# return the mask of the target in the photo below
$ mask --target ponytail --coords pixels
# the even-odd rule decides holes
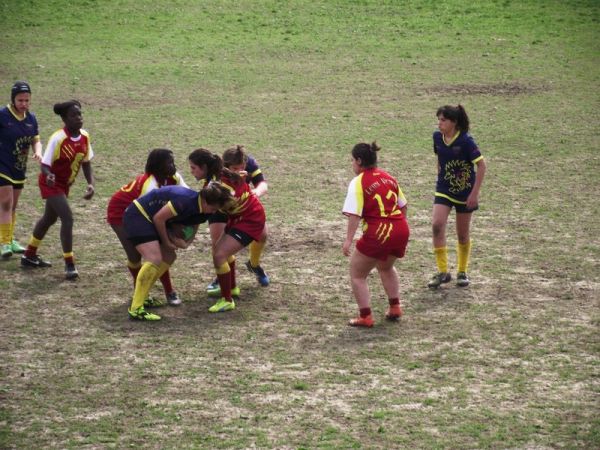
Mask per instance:
[[[468,132],[470,127],[470,123],[469,118],[464,107],[460,103],[456,106],[446,105],[441,107],[437,109],[436,117],[442,116],[447,119],[455,123],[457,129],[463,132]]]
[[[354,146],[352,150],[352,155],[355,160],[361,159],[360,167],[364,168],[369,168],[376,167],[377,163],[377,152],[382,148],[374,140],[371,144],[363,143],[359,143]]]

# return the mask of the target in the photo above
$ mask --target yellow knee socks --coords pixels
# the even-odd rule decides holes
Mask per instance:
[[[448,272],[448,248],[445,246],[443,247],[434,248],[434,250],[438,272],[443,273]]]
[[[264,248],[267,242],[252,241],[249,246],[249,256],[250,262],[252,267],[258,267],[260,264],[260,259]]]
[[[470,259],[471,241],[467,241],[469,242],[463,244],[459,243],[457,245],[457,266],[458,264],[457,272],[467,272],[469,260]]]
[[[138,274],[136,281],[135,288],[130,311],[134,311],[144,305],[144,301],[148,296],[150,290],[158,278],[159,267],[154,264],[146,261],[142,266]]]

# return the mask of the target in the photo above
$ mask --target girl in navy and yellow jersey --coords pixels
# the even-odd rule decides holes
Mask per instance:
[[[154,189],[172,185],[177,185],[188,187],[181,175],[177,172],[172,151],[168,149],[158,148],[151,151],[148,155],[144,173],[139,175],[133,180],[115,192],[108,203],[107,212],[107,221],[117,236],[128,258],[127,265],[134,283],[141,267],[141,255],[127,238],[123,226],[123,216],[126,209],[134,200]],[[169,270],[160,277],[168,304],[174,306],[181,305],[181,299],[173,288]],[[148,298],[145,306],[159,306],[163,304],[159,299]]]
[[[145,311],[144,303],[153,284],[170,266],[176,258],[175,249],[187,247],[188,242],[176,238],[167,232],[167,227],[176,224],[194,226],[194,235],[198,224],[205,222],[210,214],[220,208],[224,208],[233,200],[228,189],[218,183],[213,182],[208,184],[198,192],[181,186],[166,186],[159,189],[155,189],[133,201],[131,205],[126,209],[123,220],[125,233],[137,251],[141,254],[144,261],[137,276],[133,298],[129,311],[130,318],[138,320],[159,320],[161,316]]]
[[[457,286],[466,287],[470,282],[467,272],[471,248],[470,227],[472,212],[478,209],[480,189],[486,172],[486,165],[476,143],[469,133],[469,119],[463,105],[453,106],[446,105],[437,109],[438,126],[439,130],[433,133],[433,148],[437,158],[438,174],[432,216],[433,245],[438,272],[429,281],[428,286],[434,289],[452,280],[448,268],[448,254],[446,240],[446,224],[452,207],[456,209],[457,257]]]
[[[83,198],[87,200],[91,199],[95,193],[91,161],[94,155],[90,141],[89,135],[82,127],[83,123],[81,105],[78,100],[72,100],[54,105],[54,112],[62,118],[65,126],[53,134],[48,143],[42,159],[41,172],[39,176],[38,183],[42,197],[45,201],[45,208],[43,216],[39,219],[35,226],[28,246],[21,260],[21,266],[38,268],[52,266],[49,262],[45,261],[37,255],[37,250],[50,227],[60,218],[61,222],[60,236],[65,264],[65,275],[67,279],[74,279],[78,277],[78,272],[75,266],[73,250],[73,216],[68,201],[69,190],[76,178],[80,168],[83,168],[84,175],[88,184]]]
[[[31,98],[31,88],[25,81],[16,81],[11,89],[11,103],[0,110],[0,253],[3,258],[9,258],[14,253],[23,253],[25,249],[14,239],[14,231],[16,219],[16,207],[26,179],[26,169],[29,150],[32,148],[34,153],[34,159],[40,161],[42,157],[42,146],[38,130],[38,124],[35,116],[29,109]]]
[[[351,257],[350,266],[351,285],[359,310],[359,317],[351,320],[348,324],[352,326],[372,327],[374,323],[370,307],[370,298],[367,277],[373,268],[377,269],[387,296],[389,305],[386,315],[387,320],[398,320],[402,314],[399,298],[399,284],[398,277],[394,264],[396,259],[404,256],[410,232],[406,218],[407,202],[396,180],[385,171],[377,167],[377,153],[381,148],[375,142],[371,144],[359,143],[352,148],[352,167],[356,177],[350,182],[342,212],[348,217],[347,233],[342,248],[344,255],[350,256],[352,243],[358,226],[362,222],[362,235],[356,244],[356,248]]]

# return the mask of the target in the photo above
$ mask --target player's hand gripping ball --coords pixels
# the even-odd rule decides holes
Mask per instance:
[[[193,226],[178,224],[170,224],[167,229],[169,236],[170,240],[179,248],[187,248],[192,242],[195,236],[196,230]]]

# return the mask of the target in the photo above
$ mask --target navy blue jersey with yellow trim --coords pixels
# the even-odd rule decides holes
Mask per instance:
[[[28,111],[23,119],[18,118],[13,109],[9,106],[0,109],[0,177],[4,178],[14,183],[24,183],[26,176],[26,169],[29,150],[38,135],[38,124],[35,115]]]
[[[246,162],[245,170],[247,173],[246,181],[249,185],[251,182],[253,186],[256,187],[263,181],[265,181],[264,176],[256,160],[252,156],[248,155],[247,164]]]
[[[435,195],[446,198],[455,203],[463,204],[471,192],[475,179],[475,174],[474,165],[483,158],[476,143],[469,133],[461,132],[448,143],[444,141],[442,133],[436,130],[433,134],[433,149],[438,158],[440,170],[437,179]]]
[[[134,204],[147,220],[152,221],[152,217],[161,209],[168,204],[175,217],[169,219],[168,223],[180,223],[186,225],[194,225],[206,222],[210,214],[204,213],[201,208],[199,192],[193,190],[188,188],[176,185],[172,185],[153,190],[135,200]]]

